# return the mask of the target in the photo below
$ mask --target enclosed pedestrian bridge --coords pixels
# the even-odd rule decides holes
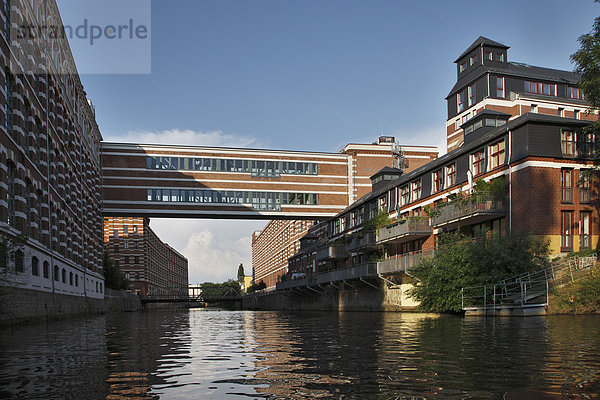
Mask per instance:
[[[103,143],[102,148],[104,215],[109,216],[138,216],[161,217],[272,219],[277,218],[319,218],[333,216],[349,204],[349,197],[352,193],[352,179],[349,175],[349,160],[346,154],[183,146]]]
[[[425,163],[437,157],[437,149],[433,147],[396,145],[393,137],[381,137],[378,142],[371,144],[348,144],[338,153],[331,153],[195,146],[115,143],[102,142],[103,199],[104,203],[103,212],[105,216],[120,216],[260,219],[316,219],[334,216],[357,199],[371,190],[370,176],[384,166],[407,166],[409,162]]]

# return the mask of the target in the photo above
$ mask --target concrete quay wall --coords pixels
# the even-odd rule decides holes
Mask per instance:
[[[319,287],[267,292],[248,295],[243,298],[242,308],[246,310],[308,311],[414,311],[417,305],[405,294],[411,285],[399,285],[390,287],[385,282],[368,282],[377,287],[360,282],[354,282],[351,287],[342,283],[335,286],[330,285]]]
[[[111,312],[138,311],[142,309],[141,304],[137,296],[122,293],[115,296],[106,293],[104,299],[98,299],[52,293],[14,287],[2,286],[0,290],[0,327],[17,324],[37,323],[69,317],[85,315],[100,314]]]

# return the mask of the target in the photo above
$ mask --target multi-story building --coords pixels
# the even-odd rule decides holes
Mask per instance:
[[[476,41],[455,60],[457,71],[457,81],[446,98],[448,113],[446,124],[447,143],[448,151],[454,150],[462,144],[469,133],[463,127],[464,123],[485,109],[502,112],[510,115],[512,119],[530,112],[586,120],[596,120],[598,115],[586,113],[587,107],[584,94],[577,86],[579,75],[573,72],[533,66],[518,62],[508,62],[508,46],[480,36]]]
[[[131,292],[135,294],[187,294],[188,280],[188,260],[182,255],[166,243],[162,242],[149,225],[149,219],[140,217],[104,217],[104,250],[113,263],[124,273],[131,283]]]
[[[588,106],[581,100],[579,114],[561,115],[530,111],[518,116],[488,107],[480,110],[459,126],[465,135],[460,146],[447,154],[407,174],[398,169],[384,168],[373,175],[371,192],[325,223],[311,228],[301,242],[300,251],[290,258],[290,271],[308,275],[305,279],[291,280],[277,285],[283,289],[306,285],[344,282],[361,279],[393,279],[399,283],[405,282],[408,270],[423,257],[431,256],[435,250],[437,237],[440,233],[459,230],[468,234],[480,228],[503,234],[514,231],[528,232],[549,242],[551,253],[555,255],[592,248],[598,245],[600,216],[596,206],[599,184],[586,178],[585,170],[593,167],[598,141],[596,134],[583,129],[592,123],[582,118]],[[372,223],[380,212],[392,219],[390,224],[378,227]],[[486,45],[472,54],[473,46],[457,60],[467,59],[480,51],[488,59]],[[477,191],[480,180],[496,187],[493,193]],[[573,76],[566,87],[576,89],[577,76]],[[552,92],[537,99],[547,101]],[[497,60],[504,63],[505,53]]]
[[[346,155],[349,169],[347,181],[348,197],[353,202],[369,193],[371,189],[371,176],[385,166],[399,168],[405,171],[412,171],[437,158],[438,154],[437,149],[431,146],[413,146],[397,145],[394,137],[382,136],[373,144],[348,144],[340,151],[340,155]],[[252,262],[255,282],[263,281],[269,288],[274,288],[279,278],[289,272],[288,259],[301,249],[301,240],[312,226],[316,225],[322,220],[271,220],[262,231],[254,233],[252,239]]]
[[[24,36],[14,35],[20,27],[48,26],[61,23],[60,15],[55,1],[35,2],[15,0],[1,3],[0,12],[3,22],[0,26],[0,57],[2,64],[0,71],[0,199],[0,232],[4,235],[13,236],[26,235],[26,244],[16,252],[13,261],[2,260],[3,267],[11,271],[11,278],[3,282],[21,288],[61,294],[103,298],[102,253],[102,209],[99,144],[102,138],[95,120],[94,109],[85,92],[77,73],[68,42],[64,37]]]

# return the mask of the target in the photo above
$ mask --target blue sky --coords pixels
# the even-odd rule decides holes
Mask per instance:
[[[214,145],[237,145],[282,149],[336,151],[346,143],[371,141],[381,134],[394,135],[401,144],[445,144],[446,95],[456,80],[454,59],[480,35],[510,45],[509,60],[559,69],[573,69],[568,56],[578,49],[577,36],[589,31],[600,6],[591,0],[557,1],[548,0],[506,1],[456,1],[248,0],[158,0],[152,2],[152,73],[147,75],[83,75],[82,79],[89,98],[95,103],[97,120],[104,138],[112,140],[152,140]],[[231,240],[247,240],[253,227],[263,226],[264,222],[248,224],[238,230],[234,222],[227,222],[227,231],[245,231]],[[189,245],[189,238],[175,238],[177,232],[173,229],[166,240],[180,250]],[[193,221],[200,231],[215,233],[219,226],[203,221]],[[175,222],[155,220],[157,230],[174,226]],[[211,275],[197,272],[198,281]],[[248,252],[240,256],[249,265]]]

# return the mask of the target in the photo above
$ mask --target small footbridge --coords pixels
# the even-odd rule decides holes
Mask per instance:
[[[140,297],[142,304],[153,303],[199,303],[204,306],[210,305],[241,304],[242,298],[240,290],[233,287],[229,287],[218,285],[204,284],[202,285],[191,285],[186,287],[154,288],[145,295]]]
[[[545,315],[549,301],[549,286],[555,284],[562,284],[575,281],[588,274],[590,269],[597,261],[597,255],[592,256],[564,259],[552,264],[549,268],[536,272],[528,273],[504,280],[492,285],[469,287],[462,288],[462,309],[468,315]]]

